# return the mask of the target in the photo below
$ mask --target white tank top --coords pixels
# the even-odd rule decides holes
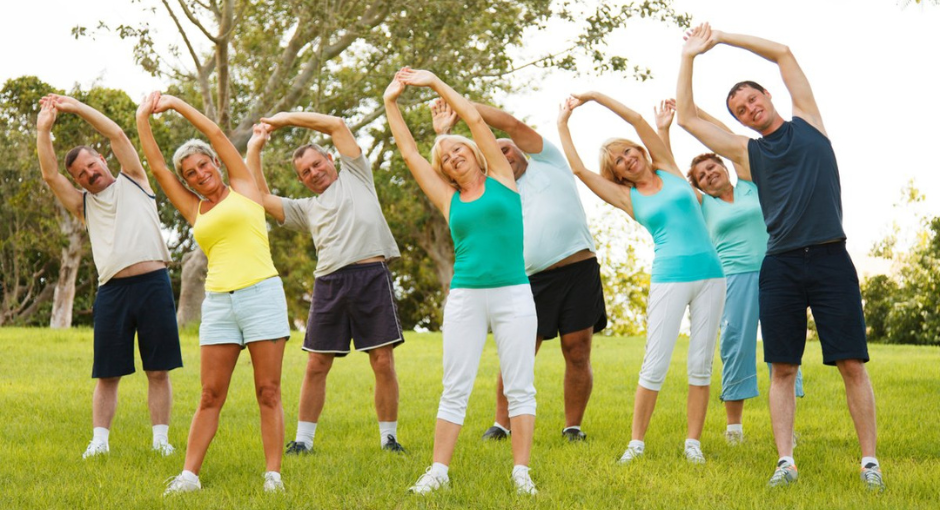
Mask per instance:
[[[114,183],[97,194],[91,194],[86,191],[83,195],[85,224],[91,241],[93,258],[98,271],[98,284],[103,286],[119,271],[136,263],[148,261],[170,262],[170,255],[163,239],[154,195],[150,195],[136,182],[124,173],[120,173]]]

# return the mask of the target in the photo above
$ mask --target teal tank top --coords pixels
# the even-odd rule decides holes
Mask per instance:
[[[769,238],[760,205],[757,187],[751,182],[739,179],[734,189],[734,203],[728,203],[718,198],[703,194],[702,211],[712,240],[722,264],[725,275],[731,275],[759,271],[763,260]]]
[[[525,272],[523,253],[523,219],[520,195],[492,178],[486,177],[484,194],[472,202],[461,202],[459,193],[454,193],[451,200],[449,224],[455,252],[454,273],[450,288],[492,288],[530,283]]]
[[[654,195],[644,196],[636,188],[630,189],[635,219],[649,231],[653,238],[655,247],[651,278],[652,283],[685,282],[724,277],[720,261],[710,239],[700,206],[689,183],[665,171],[657,170],[656,174],[662,179],[662,189]]]

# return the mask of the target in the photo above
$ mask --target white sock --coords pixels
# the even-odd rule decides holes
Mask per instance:
[[[644,451],[645,447],[645,442],[641,440],[631,440],[629,444],[628,443],[628,448],[632,448],[637,451],[641,453]]]
[[[785,456],[780,458],[778,461],[778,465],[779,467],[781,461],[783,461],[791,465],[795,466],[795,461],[793,457],[791,456]]]
[[[299,443],[302,443],[309,448],[313,447],[313,443],[317,426],[317,422],[311,422],[299,421],[296,434],[295,441]]]
[[[448,478],[449,466],[445,465],[445,464],[434,462],[428,472],[437,477],[442,478]]]
[[[166,424],[159,425],[153,425],[153,445],[168,444],[168,430],[169,426]]]
[[[875,457],[863,457],[861,461],[861,465],[864,469],[868,464],[873,463],[875,468],[879,468],[880,466],[879,462],[878,461]]]
[[[727,431],[730,432],[737,432],[743,434],[743,424],[728,424],[727,427]]]
[[[523,474],[527,474],[528,473],[530,469],[528,466],[522,465],[515,465],[512,471],[512,476],[516,476],[517,473]]]
[[[701,444],[699,440],[696,440],[687,438],[685,441],[685,448],[694,447],[701,449]]]
[[[573,426],[565,427],[563,430],[563,432],[569,430],[575,430],[580,431],[580,425],[577,425]]]
[[[510,433],[510,430],[504,427],[500,424],[498,422],[494,422],[494,424],[493,426],[498,428],[508,434]]]
[[[264,473],[264,478],[267,479],[272,479],[276,481],[281,481],[281,475],[279,472],[275,471],[268,471]]]
[[[384,446],[387,441],[387,437],[390,435],[397,439],[397,421],[385,422],[380,421],[378,422],[380,434],[380,446]]]
[[[93,427],[93,437],[92,442],[98,444],[102,444],[107,445],[109,438],[109,429],[101,427]]]
[[[193,471],[183,470],[180,476],[184,478],[185,480],[198,483],[199,481],[199,476],[192,472]]]

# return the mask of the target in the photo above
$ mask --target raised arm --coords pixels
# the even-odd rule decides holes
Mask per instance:
[[[41,108],[37,120],[37,150],[43,179],[66,209],[84,222],[83,209],[83,197],[81,192],[63,175],[59,171],[57,158],[55,154],[51,133],[57,114],[53,101],[43,98],[40,102]]]
[[[629,187],[609,181],[595,172],[588,170],[583,163],[573,143],[568,123],[572,111],[584,102],[576,97],[568,97],[560,106],[557,124],[562,147],[573,173],[599,197],[608,203],[623,210],[632,218],[634,217]]]
[[[432,125],[436,134],[441,135],[450,134],[455,126],[459,119],[456,113],[443,99],[438,98],[431,102],[430,109],[432,116]]]
[[[358,158],[362,152],[354,136],[343,119],[334,116],[311,112],[281,112],[269,118],[262,118],[261,122],[267,124],[276,130],[286,126],[294,126],[314,130],[330,136],[335,147],[341,155],[351,158]]]
[[[261,194],[263,205],[267,213],[281,223],[286,219],[281,198],[271,194],[263,173],[263,167],[261,154],[273,128],[265,123],[253,124],[252,135],[247,144],[246,164],[254,179]]]
[[[191,226],[195,222],[199,200],[198,196],[183,185],[174,172],[167,167],[164,157],[154,138],[150,124],[150,118],[154,111],[155,102],[159,97],[159,93],[155,92],[146,97],[139,106],[136,115],[136,120],[141,147],[151,170],[159,185],[172,203]]]
[[[749,139],[722,129],[698,116],[692,90],[693,61],[696,56],[707,51],[717,43],[715,37],[707,24],[698,26],[688,34],[682,52],[676,95],[677,123],[712,151],[736,163],[747,163],[747,144]]]
[[[668,151],[672,153],[670,134],[670,129],[675,113],[675,99],[667,99],[661,101],[658,107],[654,104],[654,116],[658,135],[665,145]]]
[[[497,179],[505,186],[513,190],[517,190],[512,169],[499,147],[493,134],[480,114],[471,102],[458,93],[432,73],[424,70],[414,70],[405,67],[398,74],[400,80],[407,85],[429,87],[451,106],[459,117],[464,120],[470,130],[473,139],[485,157],[491,176]]]
[[[609,109],[634,127],[641,141],[648,151],[655,169],[661,169],[667,171],[684,179],[677,165],[671,152],[653,129],[640,114],[617,101],[601,93],[592,91],[576,97],[583,100],[593,100]]]
[[[507,133],[517,147],[524,152],[530,154],[536,154],[541,153],[543,146],[543,141],[542,136],[528,125],[506,112],[498,108],[488,105],[474,102],[473,105],[480,114],[485,122],[491,127],[498,129]]]
[[[133,179],[145,190],[152,193],[151,187],[141,163],[137,151],[121,127],[113,121],[97,110],[71,97],[53,94],[49,96],[54,102],[56,109],[60,112],[76,114],[91,125],[94,129],[109,139],[111,149],[121,166],[121,171]]]
[[[157,98],[154,107],[154,113],[159,113],[171,109],[175,110],[179,113],[206,137],[218,155],[220,160],[226,167],[230,186],[240,194],[260,204],[262,203],[261,194],[254,179],[238,151],[218,125],[196,109],[184,101],[176,97],[167,95],[162,95]]]
[[[747,50],[776,64],[780,71],[783,81],[789,92],[792,99],[792,107],[793,115],[804,119],[825,135],[825,131],[820,113],[808,80],[788,46],[754,36],[726,33],[714,30],[717,42]]]
[[[738,178],[743,180],[752,181],[749,165],[749,159],[745,157],[742,162],[731,161]],[[711,123],[729,133],[733,133],[729,127],[713,116],[700,108],[695,109],[699,117]]]
[[[397,102],[398,98],[404,90],[405,85],[396,75],[385,91],[383,98],[387,119],[398,149],[410,171],[420,187],[430,200],[442,213],[446,221],[449,221],[449,207],[452,196],[456,191],[454,187],[437,174],[426,159],[420,154],[414,139],[402,115]]]

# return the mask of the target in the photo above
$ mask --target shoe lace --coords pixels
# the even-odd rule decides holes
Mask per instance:
[[[866,466],[863,470],[862,475],[866,483],[870,486],[877,486],[879,487],[883,485],[883,479],[881,474],[876,467],[872,466],[873,467]]]
[[[535,485],[527,471],[513,474],[512,478],[517,487],[520,492],[531,493],[535,491]]]

